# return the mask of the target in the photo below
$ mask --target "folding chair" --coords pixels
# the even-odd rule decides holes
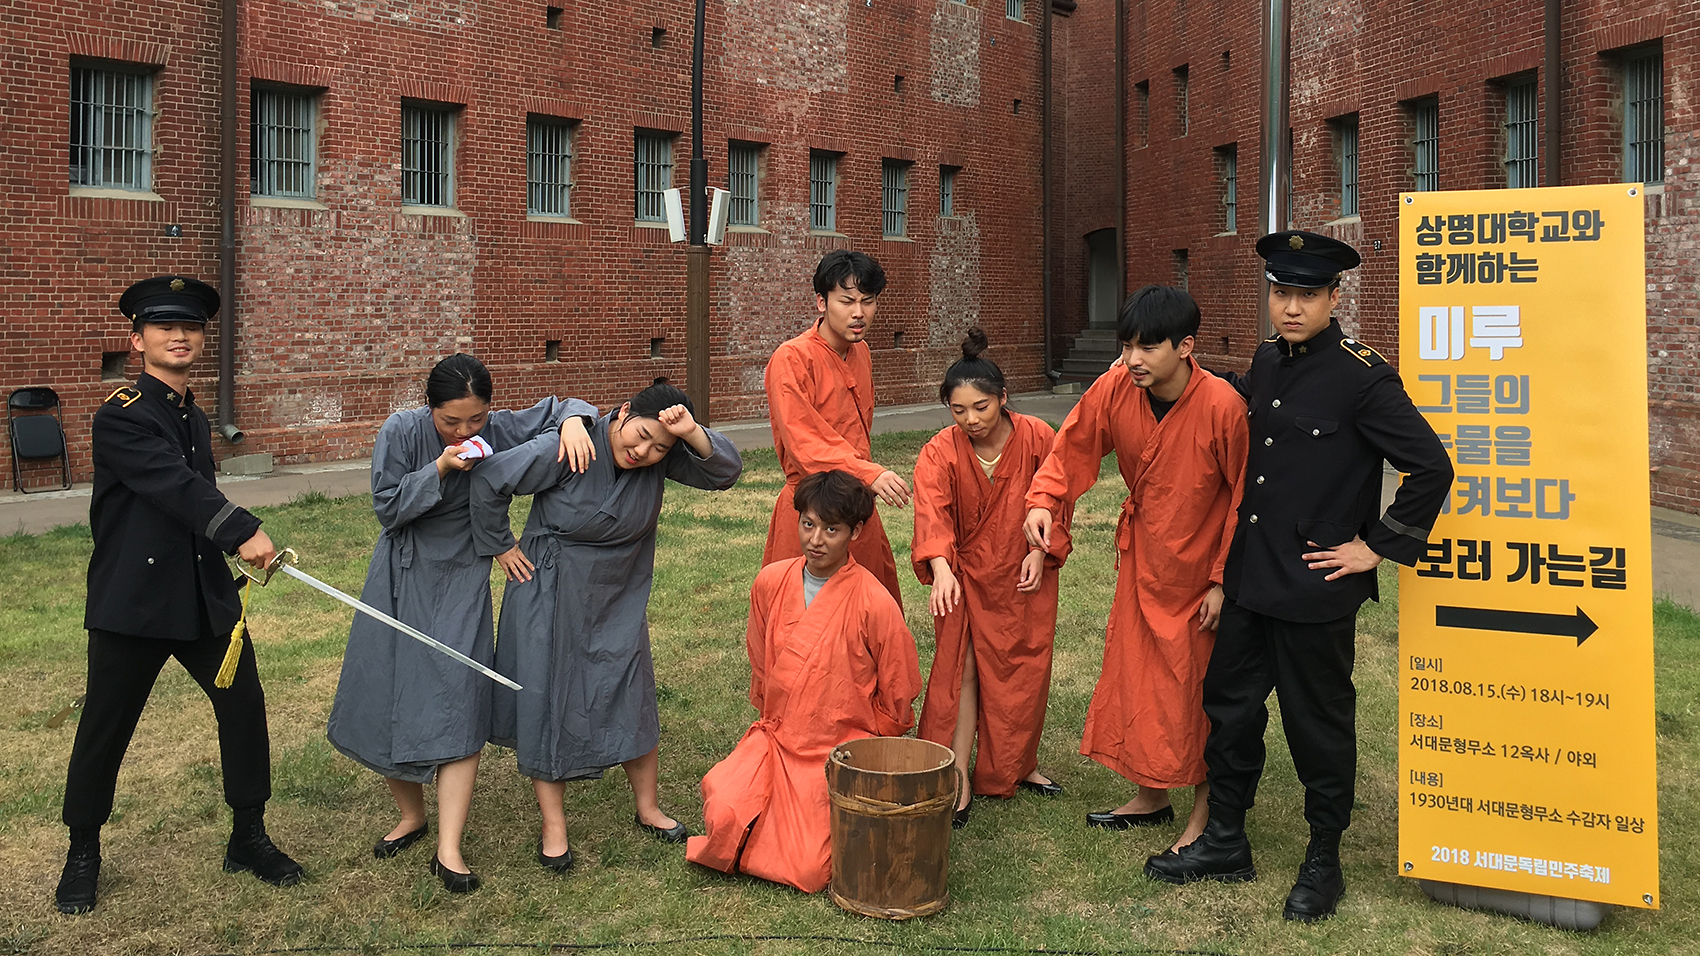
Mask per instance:
[[[15,491],[30,493],[31,489],[25,488],[22,481],[22,462],[60,458],[62,467],[62,490],[71,488],[68,457],[59,399],[55,391],[47,387],[26,387],[11,391],[7,401],[7,421],[11,452],[12,471]]]

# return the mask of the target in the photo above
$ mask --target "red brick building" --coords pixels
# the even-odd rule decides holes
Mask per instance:
[[[1420,0],[1294,0],[1291,9],[1292,226],[1332,234],[1359,247],[1366,261],[1343,285],[1342,323],[1394,360],[1397,354],[1397,201],[1402,191],[1552,185],[1545,169],[1547,124],[1558,122],[1560,180],[1564,185],[1647,180],[1648,353],[1654,504],[1700,512],[1700,205],[1700,117],[1696,67],[1700,62],[1700,3],[1690,0],[1565,3],[1559,25],[1560,116],[1547,117],[1542,1],[1477,2],[1445,7]],[[1254,251],[1259,219],[1262,40],[1261,5],[1190,0],[1122,0],[1126,16],[1126,285],[1185,281],[1206,313],[1201,348],[1209,359],[1248,361],[1258,339],[1260,263]],[[1225,202],[1231,162],[1238,213],[1230,228]],[[1113,29],[1096,41],[1113,48]]]
[[[499,404],[528,403],[549,392],[614,403],[661,375],[684,382],[685,252],[657,221],[659,189],[688,182],[692,5],[684,0],[648,0],[630,8],[519,2],[241,0],[237,103],[235,422],[248,436],[240,450],[270,452],[285,461],[359,456],[389,412],[421,403],[424,372],[442,355],[470,350],[492,367]],[[712,256],[712,417],[722,420],[765,412],[761,372],[773,346],[806,327],[814,308],[808,277],[826,250],[849,245],[879,257],[892,279],[870,339],[882,402],[925,399],[971,323],[986,327],[1016,389],[1041,385],[1039,4],[1033,0],[718,0],[707,6],[704,145],[712,186],[734,186],[734,229]],[[133,279],[173,271],[217,281],[219,270],[220,3],[215,0],[143,0],[123,7],[86,2],[13,4],[1,18],[5,47],[0,134],[0,305],[8,318],[0,390],[49,384],[62,395],[76,476],[89,475],[88,420],[99,400],[139,369],[114,301]],[[199,401],[213,411],[216,335],[197,375]]]

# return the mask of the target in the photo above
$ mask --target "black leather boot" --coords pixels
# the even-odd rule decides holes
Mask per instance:
[[[90,830],[73,829],[65,865],[56,890],[56,907],[61,913],[74,915],[93,911],[97,900],[98,880],[100,867],[99,832],[97,828]]]
[[[1313,830],[1305,861],[1301,864],[1296,881],[1287,898],[1283,913],[1283,919],[1304,922],[1316,922],[1332,915],[1344,893],[1344,881],[1338,853],[1340,832]]]
[[[1178,885],[1205,880],[1224,882],[1248,882],[1256,878],[1249,842],[1244,833],[1243,816],[1219,815],[1212,807],[1212,815],[1205,829],[1198,839],[1177,851],[1169,850],[1149,858],[1144,869],[1145,875],[1154,880]]]
[[[265,831],[262,807],[235,809],[232,834],[227,847],[224,868],[226,872],[250,872],[263,881],[276,886],[288,886],[297,883],[305,877],[304,869],[275,846]]]

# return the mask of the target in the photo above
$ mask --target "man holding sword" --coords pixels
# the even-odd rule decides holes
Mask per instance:
[[[192,277],[162,276],[139,281],[122,295],[118,308],[132,323],[131,346],[143,356],[143,373],[135,385],[116,389],[95,413],[92,432],[94,483],[89,519],[94,543],[89,569],[85,625],[89,633],[87,695],[69,763],[62,819],[70,829],[70,849],[56,893],[56,908],[69,915],[95,908],[100,865],[99,832],[111,814],[119,767],[157,676],[168,658],[175,657],[203,689],[214,707],[219,736],[225,797],[234,819],[223,867],[284,887],[303,878],[303,868],[272,844],[263,825],[264,805],[271,795],[269,747],[264,698],[251,644],[244,639],[229,687],[214,683],[244,612],[241,593],[221,555],[231,554],[259,569],[272,563],[276,550],[257,517],[229,502],[215,485],[209,422],[189,389],[189,370],[202,351],[206,322],[219,310],[219,292]]]

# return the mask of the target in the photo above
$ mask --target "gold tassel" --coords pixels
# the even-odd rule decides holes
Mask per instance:
[[[226,689],[232,686],[243,648],[243,639],[246,628],[246,613],[252,582],[251,577],[243,587],[242,611],[238,621],[231,631],[230,643],[220,669],[215,678],[215,688]]]

